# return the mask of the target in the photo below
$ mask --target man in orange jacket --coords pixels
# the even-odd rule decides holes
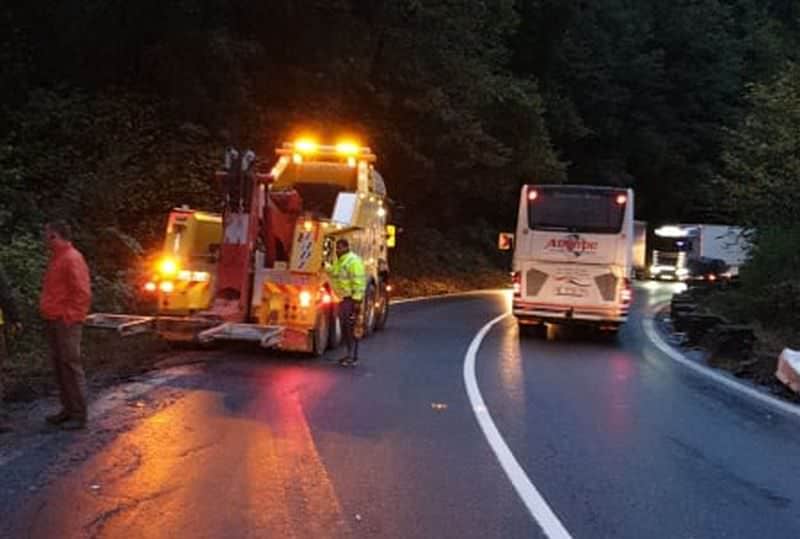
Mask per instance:
[[[46,323],[47,339],[59,389],[62,408],[60,412],[46,418],[48,422],[68,430],[84,429],[87,421],[87,405],[85,376],[81,362],[81,341],[83,321],[88,313],[91,301],[91,292],[89,270],[81,253],[72,245],[69,225],[62,222],[55,222],[47,225],[45,229],[46,238],[51,254],[44,280],[39,310]]]

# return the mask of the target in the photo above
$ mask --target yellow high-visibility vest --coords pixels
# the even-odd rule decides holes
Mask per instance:
[[[348,252],[342,257],[337,259],[329,271],[330,276],[334,290],[339,297],[350,297],[356,301],[361,301],[364,297],[366,286],[366,274],[363,262],[359,256],[352,252]]]

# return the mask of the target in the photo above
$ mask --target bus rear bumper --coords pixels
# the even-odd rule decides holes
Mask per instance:
[[[522,302],[515,300],[512,307],[512,312],[521,324],[536,324],[545,322],[587,324],[605,326],[618,326],[623,324],[627,321],[628,313],[628,308],[576,305],[572,306]]]

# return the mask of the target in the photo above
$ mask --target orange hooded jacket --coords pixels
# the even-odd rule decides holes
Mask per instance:
[[[52,254],[45,274],[40,302],[40,311],[43,318],[50,321],[62,321],[68,324],[82,323],[88,313],[91,302],[91,289],[89,271],[82,254],[69,243]]]

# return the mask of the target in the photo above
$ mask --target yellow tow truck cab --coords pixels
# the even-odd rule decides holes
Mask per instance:
[[[183,208],[174,208],[169,214],[163,248],[152,263],[150,279],[145,283],[143,292],[157,302],[157,311],[159,315],[174,316],[188,316],[207,309],[212,299],[216,272],[217,253],[222,237],[222,220],[219,214]]]

